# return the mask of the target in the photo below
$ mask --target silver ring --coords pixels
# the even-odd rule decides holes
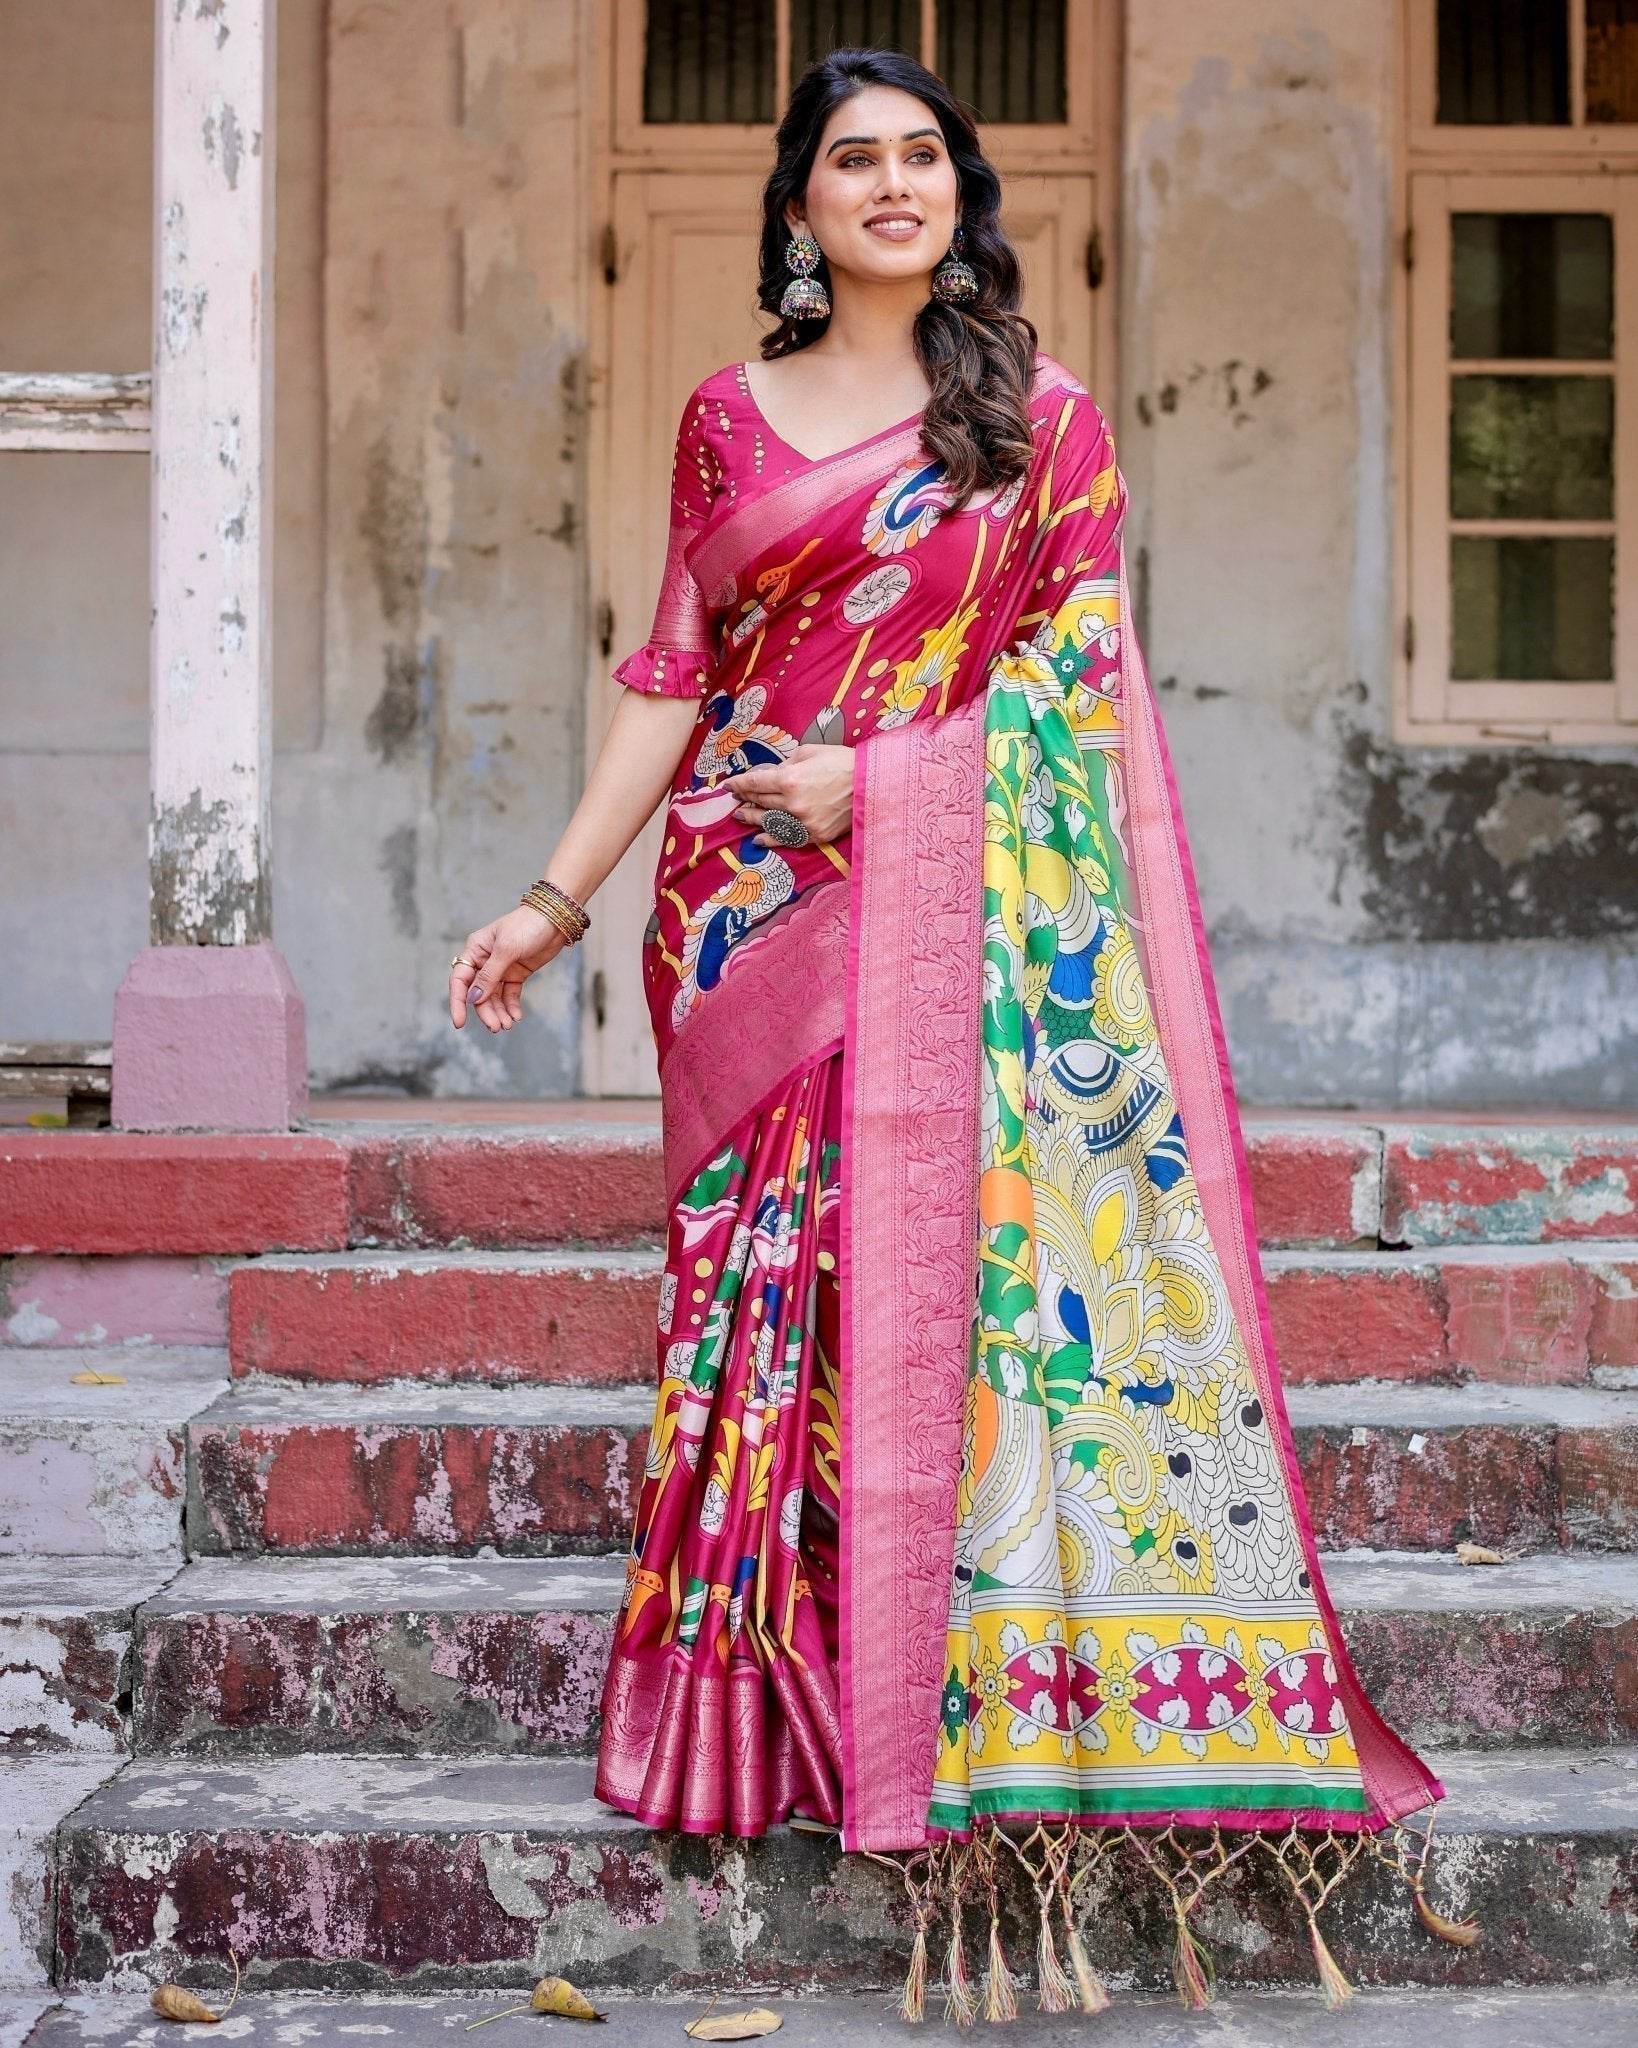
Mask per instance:
[[[809,843],[811,836],[807,827],[787,809],[775,807],[766,810],[762,828],[776,844],[794,847]]]

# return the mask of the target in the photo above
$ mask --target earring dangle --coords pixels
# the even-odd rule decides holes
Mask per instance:
[[[794,273],[781,298],[779,310],[782,317],[794,320],[826,318],[830,315],[831,307],[824,285],[814,274],[821,260],[822,251],[810,232],[804,227],[793,234],[787,245],[786,266]]]
[[[962,257],[964,234],[959,221],[954,229],[948,254],[933,271],[931,286],[932,295],[944,303],[963,303],[979,295],[979,281],[974,270]]]

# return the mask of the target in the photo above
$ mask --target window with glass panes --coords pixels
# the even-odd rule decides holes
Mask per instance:
[[[1407,210],[1409,424],[1402,728],[1406,738],[1583,744],[1638,735],[1638,256],[1638,0],[1407,0]]]

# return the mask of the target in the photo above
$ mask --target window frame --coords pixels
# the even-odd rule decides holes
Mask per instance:
[[[1097,168],[1101,135],[1111,126],[1116,108],[1110,93],[1102,88],[1103,68],[1094,62],[1096,50],[1107,46],[1100,17],[1114,0],[1065,0],[1065,120],[1061,123],[984,124],[986,145],[1005,168]],[[613,10],[614,130],[621,159],[634,164],[660,156],[679,169],[767,150],[774,123],[647,123],[643,108],[645,4],[634,0]],[[775,16],[774,107],[783,107],[789,88],[790,0],[770,0]],[[937,0],[921,0],[921,61],[937,69]]]
[[[1405,0],[1401,146],[1396,191],[1396,382],[1403,401],[1397,409],[1399,634],[1395,660],[1394,738],[1406,744],[1580,747],[1638,742],[1638,125],[1596,126],[1583,122],[1585,33],[1582,0],[1564,0],[1570,23],[1571,122],[1568,126],[1436,124],[1437,0]],[[1615,530],[1613,681],[1456,681],[1449,676],[1451,617],[1449,552],[1450,214],[1462,211],[1595,211],[1611,215],[1615,256],[1615,471],[1612,521],[1518,522],[1525,530],[1547,526],[1567,532]],[[1513,521],[1461,522],[1462,527],[1508,531]]]

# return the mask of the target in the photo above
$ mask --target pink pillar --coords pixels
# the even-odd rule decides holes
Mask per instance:
[[[276,0],[235,0],[231,8],[156,0],[156,150],[152,470],[150,945],[130,966],[114,1000],[112,1121],[116,1127],[286,1129],[308,1109],[304,1004],[284,959],[272,946],[269,856],[272,366]]]

